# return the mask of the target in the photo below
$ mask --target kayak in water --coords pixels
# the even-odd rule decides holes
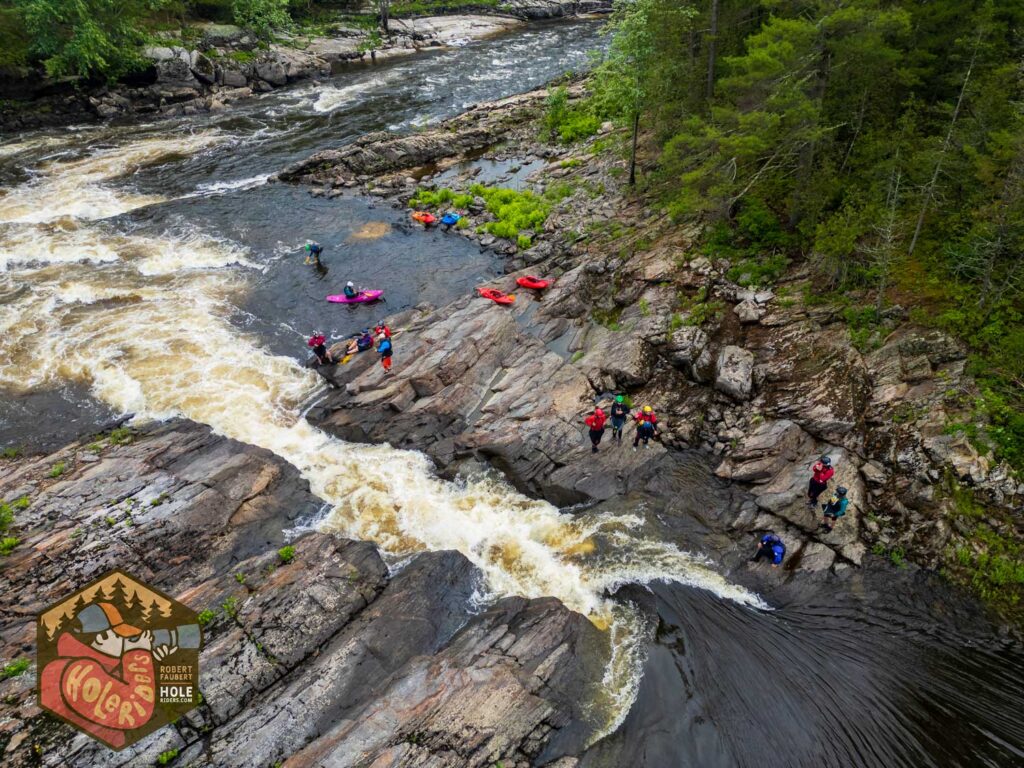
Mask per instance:
[[[516,283],[523,288],[538,290],[546,288],[550,285],[550,281],[541,279],[531,275],[530,275],[517,278]]]
[[[430,213],[425,211],[416,211],[411,214],[412,219],[423,224],[428,227],[437,222],[437,217]]]
[[[456,213],[446,213],[440,220],[441,225],[450,226],[457,224],[461,220],[462,216]]]
[[[342,294],[336,295],[330,295],[326,297],[327,302],[348,304],[359,303],[369,303],[382,299],[384,290],[364,290],[359,292],[353,297],[348,297]]]
[[[515,300],[515,296],[511,294],[506,294],[498,289],[482,287],[477,289],[481,297],[492,300],[496,303],[504,305],[512,304]]]

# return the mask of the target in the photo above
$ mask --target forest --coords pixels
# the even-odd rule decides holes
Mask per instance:
[[[443,7],[465,4],[459,0],[373,0],[367,3],[351,0],[120,0],[0,0],[0,71],[39,64],[52,76],[76,76],[95,79],[117,79],[146,65],[139,52],[146,43],[159,42],[161,33],[186,34],[192,25],[207,22],[237,24],[254,32],[265,44],[280,34],[324,31],[326,22],[342,20],[372,29],[379,24],[386,26],[390,14],[425,12],[435,5]],[[474,5],[491,6],[496,0],[478,0]]]
[[[1024,126],[1021,109],[1022,2],[886,2],[878,0],[769,0],[759,3],[718,0],[690,4],[669,0],[620,2],[609,28],[613,40],[593,79],[592,101],[565,119],[567,125],[586,125],[587,112],[602,119],[612,116],[633,127],[634,146],[639,143],[638,191],[659,196],[672,219],[706,221],[703,252],[733,261],[732,277],[746,284],[770,285],[793,265],[810,269],[812,289],[806,301],[839,306],[856,344],[864,353],[881,344],[896,315],[948,331],[969,344],[979,393],[967,395],[977,418],[949,428],[963,431],[1018,468],[1024,466],[1024,323],[1024,195]]]

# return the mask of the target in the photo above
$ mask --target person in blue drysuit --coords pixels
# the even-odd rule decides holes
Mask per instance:
[[[763,536],[758,545],[758,549],[752,560],[757,563],[762,557],[770,559],[772,566],[776,568],[781,564],[785,555],[786,548],[784,543],[775,533],[770,533]]]
[[[839,486],[836,491],[822,507],[823,511],[823,519],[820,527],[825,529],[825,533],[831,533],[836,522],[845,515],[849,502],[847,497],[848,489],[844,487]]]

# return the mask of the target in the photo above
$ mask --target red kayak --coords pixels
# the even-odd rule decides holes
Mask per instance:
[[[492,300],[496,303],[504,305],[508,305],[513,303],[515,299],[515,295],[507,294],[497,289],[481,287],[477,289],[481,297]]]
[[[537,290],[546,288],[550,285],[550,281],[541,279],[531,275],[517,278],[516,283],[523,288]]]
[[[427,211],[416,211],[411,214],[412,219],[425,225],[426,226],[430,226],[437,222],[437,217]]]

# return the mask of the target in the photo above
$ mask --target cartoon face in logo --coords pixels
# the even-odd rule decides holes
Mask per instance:
[[[40,707],[116,750],[124,749],[199,705],[198,660],[203,635],[194,612],[184,605],[120,571],[113,571],[43,612],[37,620],[37,634]]]

